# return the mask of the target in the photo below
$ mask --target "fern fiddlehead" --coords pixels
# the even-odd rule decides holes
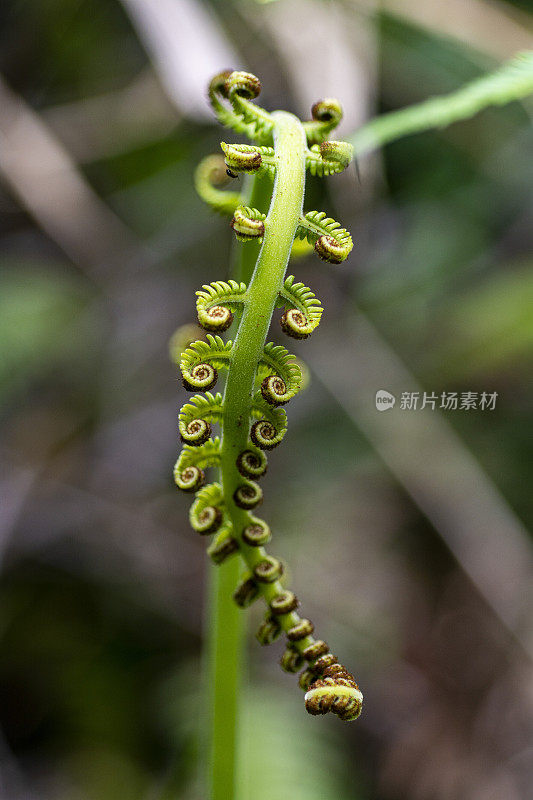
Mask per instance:
[[[350,234],[323,212],[303,212],[306,169],[313,175],[327,176],[344,170],[353,158],[351,145],[326,139],[343,115],[338,101],[329,98],[314,105],[311,122],[304,123],[285,111],[266,112],[253,102],[261,88],[258,78],[248,73],[237,71],[218,74],[209,85],[209,97],[218,121],[253,140],[249,145],[220,144],[225,156],[205,158],[196,172],[196,185],[202,198],[217,211],[232,215],[231,225],[239,242],[261,242],[257,264],[248,285],[232,280],[205,284],[197,293],[196,307],[199,324],[207,331],[206,340],[194,341],[182,354],[180,365],[184,388],[196,393],[179,413],[179,432],[184,446],[173,472],[177,486],[196,495],[189,514],[192,527],[200,534],[216,536],[207,551],[215,565],[240,554],[246,571],[232,598],[243,609],[262,596],[268,609],[256,636],[261,645],[268,645],[284,633],[287,643],[280,662],[282,669],[292,674],[305,666],[298,683],[305,692],[305,706],[310,715],[333,713],[347,721],[355,719],[361,711],[362,695],[352,675],[339,663],[324,641],[314,638],[314,623],[298,614],[298,598],[281,584],[283,563],[265,550],[272,536],[268,523],[254,515],[264,496],[258,481],[267,471],[267,452],[280,444],[288,426],[284,407],[302,388],[302,371],[285,347],[266,341],[274,309],[284,308],[280,321],[282,331],[295,339],[306,339],[319,325],[323,308],[311,290],[285,273],[295,238],[308,241],[321,259],[336,265],[348,257],[353,245]],[[223,191],[224,168],[231,177],[243,171],[261,181],[274,179],[270,205],[267,215],[248,205],[241,194]],[[220,335],[232,325],[236,313],[240,319],[234,341],[224,342]],[[221,372],[227,373],[224,394],[211,394]],[[219,477],[212,483],[206,483],[206,469],[216,469]],[[221,437],[212,437],[212,425],[220,425]]]

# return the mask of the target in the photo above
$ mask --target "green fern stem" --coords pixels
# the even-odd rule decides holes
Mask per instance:
[[[241,567],[238,559],[232,558],[215,568],[209,569],[209,590],[206,614],[207,646],[205,666],[206,708],[207,712],[206,739],[206,758],[208,790],[207,797],[211,800],[225,800],[236,797],[236,772],[238,760],[238,737],[240,704],[246,630],[246,617],[233,601],[232,594],[239,580]]]
[[[206,660],[207,710],[210,723],[206,726],[207,740],[208,797],[212,800],[225,800],[238,797],[237,780],[237,767],[239,760],[238,728],[246,635],[247,617],[234,601],[232,595],[240,580],[241,564],[239,559],[232,558],[215,568],[208,569],[209,587],[206,615],[207,645]],[[258,256],[260,247],[259,243],[249,242],[246,247],[237,246],[237,254],[230,277],[237,281],[249,284]],[[269,175],[251,177],[252,186],[249,203],[255,208],[266,211],[272,192],[272,181]],[[237,311],[236,323],[241,314]],[[233,504],[236,511],[241,511]]]
[[[266,219],[263,243],[252,279],[244,300],[244,309],[232,352],[224,398],[223,431],[223,443],[221,459],[221,473],[225,502],[233,524],[233,535],[238,539],[242,556],[251,570],[267,556],[263,547],[252,547],[243,542],[240,533],[252,521],[251,513],[235,505],[233,494],[243,481],[236,465],[238,454],[247,449],[252,398],[257,367],[262,355],[273,312],[281,289],[293,242],[302,213],[305,184],[305,163],[306,137],[300,121],[292,115],[285,112],[276,112],[271,116],[275,122],[274,139],[277,168],[270,208]],[[284,590],[278,580],[260,587],[267,602]],[[287,630],[298,621],[297,615],[289,614],[280,621]],[[309,643],[306,639],[301,641],[302,649]]]
[[[352,675],[337,661],[326,643],[313,637],[313,623],[297,615],[298,600],[279,580],[284,568],[262,547],[272,536],[267,524],[250,513],[262,499],[262,491],[252,478],[260,477],[266,469],[266,457],[262,452],[278,445],[286,431],[286,413],[281,409],[302,387],[302,372],[283,346],[265,342],[275,307],[286,306],[279,323],[285,335],[305,340],[318,325],[323,309],[312,291],[285,273],[291,252],[298,254],[295,238],[306,240],[322,260],[336,265],[347,258],[353,245],[350,234],[323,212],[303,212],[306,168],[314,175],[330,175],[345,169],[352,157],[352,145],[324,139],[343,114],[337,100],[321,100],[312,109],[313,121],[306,123],[285,112],[268,113],[251,102],[260,92],[260,81],[249,73],[234,71],[215,76],[210,86],[211,102],[219,121],[252,138],[254,145],[221,144],[224,156],[206,157],[199,166],[195,180],[200,195],[219,213],[233,213],[231,225],[238,241],[245,242],[228,283],[218,280],[197,291],[197,319],[208,334],[181,351],[180,366],[185,389],[197,392],[179,413],[179,429],[184,447],[173,472],[180,489],[196,494],[190,513],[191,526],[201,535],[217,534],[207,551],[218,568],[212,578],[209,613],[209,671],[211,735],[208,760],[210,800],[235,798],[236,733],[244,631],[236,615],[261,593],[268,610],[256,636],[262,646],[272,643],[283,629],[287,636],[287,647],[279,662],[284,671],[294,673],[307,661],[299,679],[308,713],[319,716],[331,711],[347,722],[358,717],[363,698]],[[236,193],[221,190],[237,172],[246,175],[244,190]],[[224,396],[210,393],[221,372],[227,372]],[[243,564],[249,570],[233,593],[235,608],[227,602]],[[218,468],[220,481],[205,485],[205,469]],[[235,341],[225,342],[218,334],[237,328]],[[211,423],[221,425],[222,439],[211,437]],[[238,552],[241,558],[228,558]]]

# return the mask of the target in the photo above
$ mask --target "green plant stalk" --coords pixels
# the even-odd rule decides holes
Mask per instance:
[[[257,366],[263,351],[278,295],[282,287],[296,232],[302,214],[305,185],[305,168],[306,136],[300,121],[291,114],[280,111],[271,114],[275,122],[274,143],[276,158],[276,174],[269,211],[265,223],[265,233],[254,272],[245,297],[242,318],[233,346],[224,397],[223,442],[220,468],[225,502],[233,524],[233,536],[239,541],[239,550],[250,571],[268,555],[263,547],[249,546],[241,537],[242,530],[253,520],[251,513],[238,507],[233,501],[233,494],[243,481],[236,465],[237,457],[248,445],[250,413]],[[284,590],[281,581],[277,580],[259,587],[267,604]],[[287,631],[299,621],[298,615],[293,612],[280,618],[282,629]],[[294,644],[302,652],[312,641],[311,637],[305,637]]]
[[[233,601],[232,593],[240,578],[241,566],[238,559],[230,559],[217,568],[210,568],[209,592],[207,614],[208,636],[206,660],[206,680],[208,701],[207,752],[208,778],[208,797],[212,800],[225,800],[236,797],[236,768],[238,757],[239,704],[241,692],[246,626],[246,618]]]
[[[208,570],[209,582],[206,615],[207,643],[205,684],[208,688],[207,758],[209,787],[208,796],[213,800],[224,800],[238,796],[237,784],[239,710],[243,676],[247,618],[233,601],[232,594],[241,577],[241,562],[235,558]],[[249,283],[259,254],[260,244],[251,241],[246,247],[239,246],[230,277],[240,282]],[[271,198],[273,185],[270,175],[260,177],[254,176],[249,201],[254,207],[266,212]]]
[[[242,319],[234,342],[224,397],[223,442],[221,469],[226,507],[246,520],[250,515],[236,507],[232,495],[235,490],[243,481],[236,465],[237,456],[248,446],[249,422],[256,370],[263,351],[273,311],[282,286],[293,242],[302,212],[305,183],[305,161],[306,139],[301,123],[296,117],[285,112],[277,112],[272,115],[275,121],[274,143],[277,163],[277,170],[269,212],[265,221],[265,233],[257,264],[245,297]],[[239,526],[234,524],[234,531],[238,534]],[[254,552],[263,548],[247,548]]]
[[[298,118],[284,112],[276,112],[273,116],[276,121],[274,140],[277,162],[277,172],[266,222],[263,242],[246,296],[242,316],[235,340],[225,389],[221,473],[226,506],[232,518],[234,534],[238,540],[247,566],[251,568],[265,557],[265,549],[247,546],[239,534],[250,521],[250,513],[237,507],[233,500],[233,492],[243,482],[236,466],[237,457],[248,445],[250,411],[257,365],[263,350],[276,301],[283,282],[295,234],[302,211],[305,183],[305,133]],[[225,800],[236,797],[236,782],[238,701],[242,671],[244,632],[243,614],[232,601],[232,593],[238,583],[241,566],[240,559],[234,558],[211,571],[209,662],[212,709],[209,754],[209,800]],[[254,203],[270,194],[271,184],[267,178],[256,179],[252,192]],[[270,599],[283,590],[280,583],[276,581],[262,587],[265,598]],[[250,269],[250,255],[240,261],[241,280]],[[284,623],[287,629],[298,620],[295,615],[288,615]],[[308,640],[301,640],[302,649],[308,644]],[[254,242],[247,246],[256,249]]]
[[[237,456],[248,447],[250,413],[257,365],[262,354],[278,294],[282,287],[291,249],[302,212],[305,183],[305,161],[306,137],[300,121],[292,115],[284,112],[275,112],[272,116],[275,121],[274,139],[277,167],[271,203],[265,223],[265,234],[253,276],[245,297],[243,315],[233,347],[224,398],[223,443],[221,462],[221,473],[225,503],[231,517],[234,537],[239,541],[240,551],[250,571],[267,556],[263,547],[253,547],[242,541],[241,532],[252,521],[250,512],[237,507],[233,500],[233,494],[243,481],[236,465]],[[278,580],[261,586],[262,593],[267,602],[283,590]],[[288,615],[282,621],[287,631],[298,619],[296,615]],[[302,648],[309,642],[302,640]]]

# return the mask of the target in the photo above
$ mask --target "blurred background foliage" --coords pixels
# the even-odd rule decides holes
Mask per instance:
[[[194,0],[8,0],[0,5],[0,374],[2,471],[0,525],[0,781],[5,799],[201,798],[198,781],[202,624],[206,557],[186,522],[188,503],[172,486],[171,468],[178,451],[175,417],[184,396],[166,347],[175,328],[192,320],[195,288],[226,275],[234,247],[226,221],[210,213],[193,193],[195,164],[225,137],[207,111],[204,86],[210,74],[232,65],[261,75],[265,107],[283,107],[306,116],[312,100],[337,95],[347,111],[341,134],[347,137],[369,117],[454,90],[532,44],[531,3],[472,0],[217,2]],[[359,678],[367,700],[363,716],[352,726],[306,716],[299,690],[276,666],[279,646],[261,653],[252,638],[249,648],[249,687],[243,709],[244,797],[446,800],[517,800],[528,797],[533,783],[531,544],[523,526],[531,517],[531,360],[533,340],[531,102],[487,110],[443,131],[416,134],[361,160],[356,171],[310,185],[306,208],[323,208],[352,230],[356,245],[347,265],[331,269],[311,258],[294,263],[295,274],[315,290],[327,309],[315,340],[296,348],[312,369],[312,385],[290,411],[290,430],[265,479],[265,515],[275,531],[276,552],[290,564],[292,582],[321,633]],[[495,411],[372,412],[376,389],[416,390],[499,392]]]

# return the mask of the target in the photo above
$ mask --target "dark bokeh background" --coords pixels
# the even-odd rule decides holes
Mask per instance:
[[[0,795],[10,799],[98,800],[201,797],[196,783],[204,589],[207,559],[187,523],[188,500],[174,489],[170,473],[179,449],[174,418],[185,396],[168,356],[168,340],[176,328],[193,320],[194,289],[227,275],[233,244],[227,222],[210,213],[195,195],[191,179],[196,163],[229,136],[213,122],[205,100],[205,81],[219,69],[238,65],[262,76],[266,108],[284,107],[307,117],[311,101],[337,95],[347,111],[341,134],[347,137],[370,116],[451,91],[532,44],[531,4],[474,0],[386,2],[350,2],[206,3],[199,0],[9,0],[0,5],[0,367],[2,471],[0,525]],[[265,515],[276,533],[276,552],[291,564],[291,580],[319,630],[358,677],[366,695],[365,713],[354,726],[306,716],[296,683],[277,668],[280,645],[263,652],[251,638],[243,731],[247,782],[255,781],[254,798],[461,800],[525,800],[533,782],[531,543],[524,526],[531,517],[531,361],[533,337],[531,104],[512,103],[441,131],[410,136],[359,162],[359,171],[310,184],[307,208],[322,207],[353,231],[356,246],[347,264],[335,269],[308,257],[293,268],[323,301],[327,312],[313,340],[297,349],[312,371],[312,385],[290,408],[290,430],[265,479]],[[498,392],[495,411],[372,412],[375,390],[414,391]]]

